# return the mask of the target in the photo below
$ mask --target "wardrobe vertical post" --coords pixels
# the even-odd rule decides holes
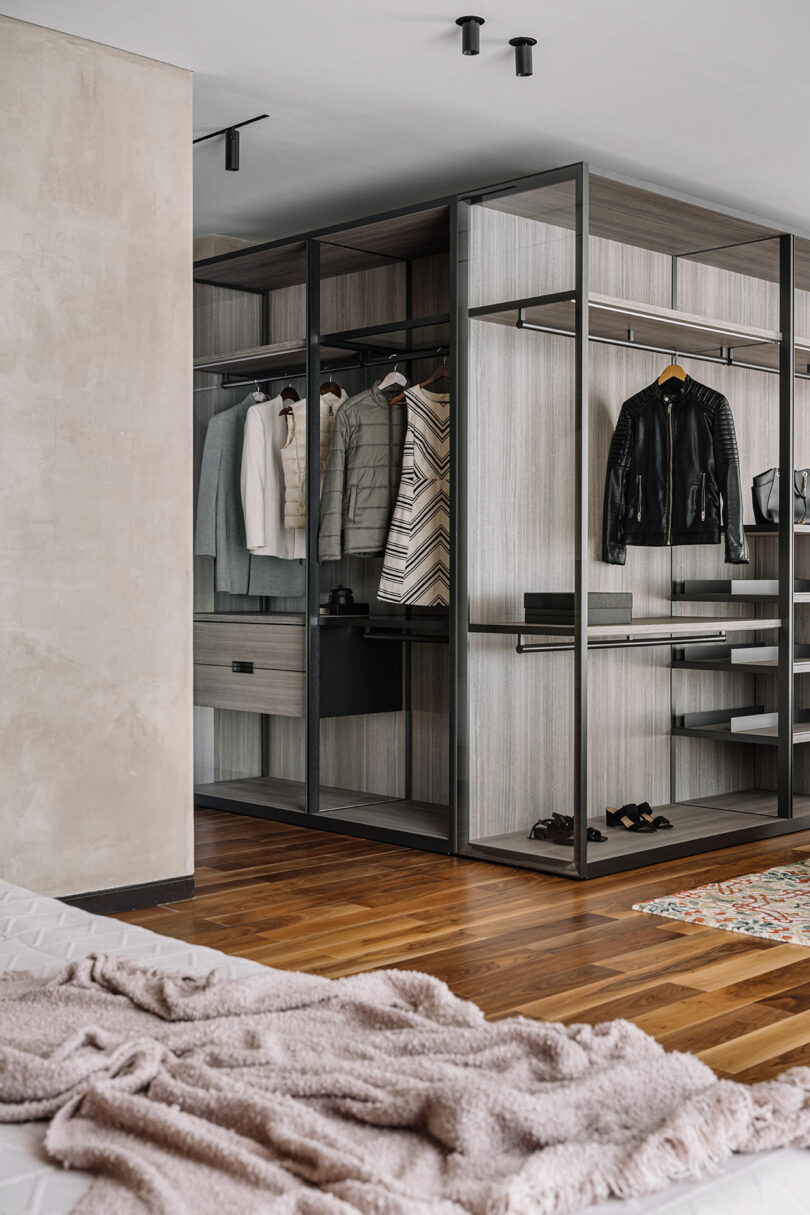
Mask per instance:
[[[306,813],[312,815],[319,814],[320,806],[320,578],[318,562],[318,543],[320,516],[320,412],[319,401],[320,379],[320,243],[309,238],[306,243],[306,322],[307,326],[306,379],[307,384],[305,485],[306,501],[306,679]]]
[[[795,541],[793,515],[794,478],[795,316],[795,239],[791,233],[779,236],[780,327],[781,333],[779,353],[779,465],[780,469],[778,554],[779,576],[779,612],[780,618],[778,696],[778,815],[783,818],[792,817],[793,771],[794,665],[794,585]]]
[[[270,773],[270,714],[260,714],[260,727],[261,775],[266,778]],[[261,292],[261,340],[263,344],[269,344],[271,339],[271,306],[270,293],[269,289]],[[269,596],[262,596],[261,601],[261,610],[268,613],[271,609],[272,601]],[[272,381],[264,381],[261,388],[267,395],[271,397]]]
[[[589,256],[589,168],[584,161],[575,168],[575,365],[574,390],[575,429],[574,473],[577,492],[575,497],[574,610],[574,708],[573,784],[574,864],[578,877],[585,877],[587,868],[588,758],[587,747],[588,725],[588,639],[589,485]]]
[[[468,767],[468,702],[467,683],[469,604],[467,578],[467,433],[466,428],[468,384],[469,317],[468,282],[469,202],[458,201],[450,210],[449,262],[450,266],[450,363],[452,391],[450,409],[450,574],[451,599],[449,621],[449,670],[450,686],[456,693],[450,697],[449,720],[449,793],[450,807],[449,840],[451,853],[458,853],[460,837],[467,843]]]

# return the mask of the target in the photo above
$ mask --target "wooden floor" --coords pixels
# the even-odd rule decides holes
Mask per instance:
[[[476,1001],[493,1019],[515,1013],[548,1020],[597,1022],[617,1017],[630,1018],[669,1048],[695,1052],[719,1073],[747,1081],[772,1077],[787,1066],[810,1065],[810,948],[777,943],[632,912],[631,903],[810,856],[810,832],[673,862],[582,883],[481,862],[451,858],[208,810],[197,811],[197,894],[194,900],[120,915],[122,920],[273,966],[310,971],[333,977],[385,966],[416,968],[446,980],[457,994]]]

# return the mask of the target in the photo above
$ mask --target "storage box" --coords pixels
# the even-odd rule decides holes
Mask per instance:
[[[524,596],[525,623],[574,623],[574,593],[549,593],[527,592]],[[588,592],[588,624],[630,624],[632,620],[632,592]]]

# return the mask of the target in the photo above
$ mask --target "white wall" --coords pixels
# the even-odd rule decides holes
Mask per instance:
[[[191,75],[183,70],[0,16],[0,468],[0,877],[49,894],[78,893],[192,873],[191,512],[191,219]]]

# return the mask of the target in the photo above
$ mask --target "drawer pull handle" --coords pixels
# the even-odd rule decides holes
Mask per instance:
[[[254,674],[254,666],[253,662],[236,661],[232,661],[232,672],[237,673]]]

